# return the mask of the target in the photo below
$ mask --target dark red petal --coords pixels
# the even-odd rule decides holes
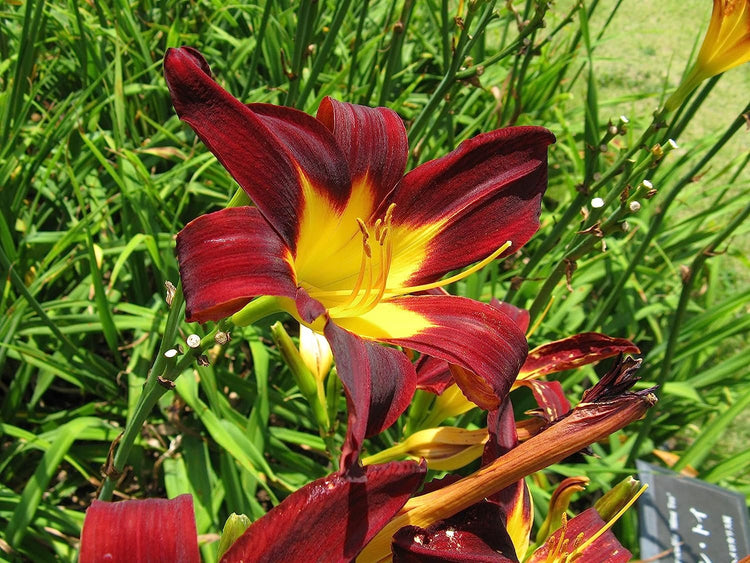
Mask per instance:
[[[505,528],[520,556],[524,555],[528,547],[530,533],[533,522],[533,507],[529,490],[523,478],[487,498],[498,506],[505,523]],[[498,409],[489,412],[487,418],[487,424],[489,439],[485,447],[482,458],[482,465],[487,466],[518,445],[519,441],[512,404],[510,398],[506,398]]]
[[[347,437],[343,447],[340,467],[342,472],[355,468],[364,438],[378,433],[391,425],[408,406],[416,388],[416,373],[412,364],[401,351],[366,341],[329,321],[324,329],[324,333],[331,347],[336,363],[337,373],[343,384],[347,395],[348,417]]]
[[[516,323],[522,332],[526,333],[528,329],[530,321],[530,315],[528,311],[497,299],[493,298],[490,302],[490,304],[504,313]]]
[[[489,439],[485,447],[482,458],[482,465],[488,465],[519,444],[512,404],[510,398],[506,397],[499,408],[490,411],[487,416],[487,427],[489,435]]]
[[[578,561],[594,561],[604,563],[626,563],[631,560],[632,554],[620,544],[610,528],[598,538],[588,547],[581,552]],[[591,537],[606,524],[594,508],[589,508],[569,521],[568,520],[564,536],[569,539],[567,551],[572,551],[574,542],[581,533],[583,538],[576,543],[581,544]],[[547,540],[544,545],[537,549],[528,561],[530,563],[539,563],[546,562],[549,554],[556,548],[562,529],[558,529]]]
[[[407,338],[387,339],[388,342],[417,350],[421,353],[436,357],[452,364],[453,376],[466,397],[487,410],[496,408],[507,395],[526,356],[527,348],[525,337],[516,324],[503,313],[487,304],[461,297],[451,296],[423,295],[397,298],[399,306],[412,310],[427,318],[431,326]]]
[[[247,193],[290,248],[294,249],[303,202],[302,188],[299,171],[303,171],[320,189],[327,190],[327,195],[339,205],[344,205],[350,192],[348,169],[345,159],[329,131],[311,116],[290,109],[264,110],[262,118],[228,93],[211,78],[208,65],[197,50],[186,47],[167,50],[164,61],[165,75],[174,106],[181,119],[188,123],[211,151]]]
[[[222,563],[238,563],[242,561],[349,561],[355,557],[366,543],[391,519],[420,485],[426,472],[426,465],[408,461],[364,467],[362,479],[352,480],[338,473],[315,481],[301,488],[256,522],[236,541],[222,559]]]
[[[453,377],[450,369],[448,363],[443,360],[429,356],[422,355],[416,364],[417,382],[417,388],[429,391],[437,395],[442,394],[445,389],[454,383]]]
[[[556,381],[530,380],[518,379],[517,384],[528,387],[532,392],[539,407],[539,411],[532,411],[533,414],[539,414],[548,422],[553,422],[571,410],[571,405],[565,395],[561,384]]]
[[[374,201],[376,205],[383,200],[401,179],[404,173],[408,156],[408,142],[405,128],[402,120],[394,111],[383,107],[375,108],[340,102],[326,96],[321,103],[316,117],[330,130],[346,156],[351,174],[353,184],[365,179],[374,191]]]
[[[504,528],[501,509],[493,503],[483,501],[450,518],[435,524],[426,529],[415,526],[407,526],[400,529],[393,537],[392,549],[394,562],[400,563],[413,562],[482,562],[509,563],[518,561],[512,542]]]
[[[463,142],[456,150],[442,158],[423,164],[405,176],[385,205],[391,202],[397,204],[393,214],[393,224],[418,227],[446,221],[429,245],[428,254],[420,268],[412,277],[410,285],[437,279],[447,272],[484,259],[508,240],[513,244],[505,254],[513,253],[526,243],[538,228],[542,194],[547,186],[547,146],[554,142],[554,136],[548,130],[538,127],[513,127],[487,133]]]
[[[331,200],[342,205],[346,202],[351,190],[351,177],[346,158],[333,135],[316,119],[308,114],[293,108],[268,104],[254,103],[247,106],[266,126],[280,142],[291,153],[293,160],[313,183],[317,187],[326,190]]]
[[[81,538],[79,563],[96,563],[100,562],[123,563],[134,561],[149,563],[163,562],[170,563],[177,561],[189,563],[200,561],[192,496],[187,493],[170,500],[164,499],[131,500],[115,502],[106,502],[94,500],[86,512]]]
[[[637,346],[627,339],[611,337],[600,333],[586,332],[542,345],[530,351],[521,371],[522,375],[538,377],[550,373],[571,369],[599,361],[623,353],[636,354],[640,352]]]
[[[295,297],[296,291],[294,274],[288,258],[289,252],[287,246],[256,209],[251,207],[239,207],[226,209],[199,217],[187,225],[177,236],[177,250],[181,278],[186,301],[186,318],[188,322],[218,320],[237,312],[255,296],[266,295]]]

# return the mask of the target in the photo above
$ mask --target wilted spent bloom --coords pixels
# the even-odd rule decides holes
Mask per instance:
[[[696,87],[704,80],[749,61],[750,61],[750,0],[714,0],[710,23],[695,63],[678,88],[666,102],[665,111],[672,111],[678,107],[692,91]]]

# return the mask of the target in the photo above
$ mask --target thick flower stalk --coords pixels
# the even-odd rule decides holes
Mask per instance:
[[[188,123],[249,196],[255,206],[229,208],[196,218],[179,233],[176,244],[189,321],[203,322],[232,316],[232,321],[243,325],[272,310],[284,310],[329,341],[348,400],[349,422],[340,468],[355,468],[364,437],[378,433],[394,422],[410,401],[417,381],[413,365],[398,348],[378,346],[375,342],[411,348],[465,368],[472,376],[461,383],[464,393],[486,407],[496,406],[508,392],[528,351],[523,333],[502,311],[468,299],[428,293],[520,248],[537,230],[541,198],[547,182],[547,147],[555,138],[544,128],[522,127],[493,131],[464,142],[452,154],[424,164],[404,176],[408,151],[405,128],[399,116],[385,108],[370,108],[324,99],[315,118],[291,108],[239,102],[213,80],[207,63],[195,49],[186,47],[167,50],[164,72],[178,116]],[[441,280],[446,273],[476,264],[460,275]]]
[[[695,87],[708,78],[750,61],[750,0],[713,0],[713,8],[709,25],[696,61],[678,88],[666,102],[665,109],[670,112],[679,106]]]

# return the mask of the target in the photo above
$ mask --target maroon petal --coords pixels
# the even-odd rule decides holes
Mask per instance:
[[[518,562],[512,542],[503,525],[503,516],[499,507],[493,503],[483,501],[446,520],[437,523],[425,529],[417,526],[407,526],[400,529],[393,537],[392,549],[394,562],[400,563],[423,562],[490,562],[503,563]]]
[[[323,331],[331,347],[336,363],[337,373],[343,384],[347,395],[348,417],[347,437],[343,447],[340,465],[341,471],[357,470],[357,462],[364,438],[378,433],[391,425],[408,406],[416,388],[416,373],[412,364],[401,351],[366,341],[329,321]]]
[[[134,561],[149,563],[169,563],[177,561],[189,563],[200,561],[192,496],[186,493],[171,500],[159,499],[132,500],[116,502],[106,502],[94,500],[86,512],[81,538],[79,563],[96,563],[100,562],[123,563]]]
[[[427,256],[409,282],[413,285],[437,279],[447,272],[478,261],[490,255],[508,240],[513,244],[505,254],[513,253],[526,243],[538,228],[542,194],[547,186],[547,146],[554,142],[554,137],[548,130],[538,127],[513,127],[484,134],[463,142],[456,150],[442,158],[423,164],[405,176],[384,206],[394,202],[393,226],[421,227],[441,225],[429,244]]]
[[[494,297],[490,302],[491,305],[504,313],[517,324],[522,332],[526,333],[528,329],[530,321],[530,316],[529,311],[499,300]]]
[[[188,47],[167,50],[164,61],[165,75],[174,106],[180,118],[189,124],[200,138],[246,192],[290,248],[294,250],[304,198],[300,172],[304,173],[319,190],[323,190],[332,201],[341,206],[347,201],[351,188],[347,163],[331,134],[320,122],[304,113],[289,109],[270,109],[266,106],[253,106],[257,113],[233,97],[212,79],[208,64],[198,51]]]
[[[181,278],[186,301],[186,318],[188,322],[218,320],[233,314],[258,295],[295,296],[296,285],[287,246],[256,209],[249,207],[239,207],[226,209],[199,217],[188,224],[177,236],[177,250]]]
[[[442,394],[446,388],[454,383],[453,377],[451,371],[447,362],[443,360],[429,356],[422,355],[416,363],[417,384],[417,388],[426,390],[437,395]]]
[[[336,474],[314,481],[295,492],[250,527],[232,546],[222,559],[222,563],[232,563],[244,561],[349,561],[355,557],[366,543],[391,519],[420,485],[426,472],[426,465],[408,461],[369,466],[363,469],[363,478],[355,480]]]
[[[408,156],[408,142],[404,125],[400,117],[390,109],[379,107],[375,108],[340,102],[325,96],[318,110],[317,117],[331,132],[346,156],[349,165],[353,186],[364,180],[373,191],[375,204],[381,202],[401,179],[404,173]]]
[[[532,414],[539,414],[548,422],[553,422],[571,410],[571,406],[566,396],[560,383],[556,381],[530,380],[519,379],[516,383],[527,387],[531,390],[540,409],[539,411],[533,411]]]
[[[525,358],[527,347],[525,337],[516,324],[500,311],[486,304],[462,297],[431,295],[423,295],[397,298],[401,307],[417,312],[428,320],[430,325],[409,337],[382,340],[404,346],[449,362],[455,380],[467,398],[481,407],[489,410],[497,407],[507,395]]]
[[[561,549],[560,557],[573,551],[575,546],[583,544],[603,527],[607,524],[593,507],[581,513],[551,535],[544,544],[534,552],[527,563],[542,563],[548,561],[549,554],[557,549],[559,545],[567,540],[567,545]],[[581,551],[577,561],[593,561],[605,563],[626,563],[632,559],[632,554],[622,546],[609,528],[590,545]]]
[[[640,352],[637,346],[627,339],[610,337],[601,333],[586,332],[542,345],[530,351],[521,371],[523,378],[542,376],[546,374],[571,369],[599,361],[623,353],[636,354]]]

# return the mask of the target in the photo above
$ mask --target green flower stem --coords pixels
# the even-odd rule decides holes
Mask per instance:
[[[259,57],[262,52],[262,47],[266,32],[267,26],[274,3],[274,0],[266,0],[260,24],[255,33],[255,44],[250,61],[245,68],[252,69],[256,69]],[[255,72],[248,72],[248,77],[239,100],[245,99],[248,95],[259,73]]]
[[[655,392],[659,396],[664,384],[670,377],[681,328],[697,274],[702,268],[707,259],[716,254],[718,248],[750,215],[750,204],[747,204],[724,229],[717,234],[714,238],[694,259],[689,269],[688,275],[684,281],[677,308],[671,323],[665,354],[661,364],[661,369],[655,381],[658,388]],[[647,414],[639,430],[638,434],[629,454],[626,466],[632,466],[639,454],[643,443],[649,434],[655,417],[655,409],[651,409]],[[677,472],[686,465],[678,463],[674,468]]]
[[[230,317],[231,323],[236,326],[243,327],[253,324],[259,320],[273,314],[287,310],[283,306],[279,298],[272,296],[263,296],[255,299],[249,303],[239,311]]]
[[[414,0],[405,0],[401,13],[397,22],[392,28],[391,40],[378,103],[379,106],[385,106],[388,100],[391,89],[391,84],[394,74],[397,73],[401,64],[401,57],[404,39],[414,5]]]
[[[680,107],[685,100],[699,84],[708,77],[696,62],[693,66],[687,76],[682,81],[675,92],[669,97],[664,106],[667,111],[672,111]]]
[[[362,45],[362,35],[365,23],[367,19],[369,10],[369,0],[363,0],[360,4],[356,30],[354,44],[351,50],[351,59],[347,83],[347,98],[351,98],[354,87],[356,72],[358,69],[358,61],[359,51]]]
[[[246,206],[253,205],[249,197],[246,192],[242,188],[238,188],[228,203],[226,207],[233,207]]]
[[[435,397],[433,393],[418,389],[415,393],[410,406],[409,411],[404,430],[404,436],[407,437],[424,427],[423,422],[429,412],[428,410],[432,404]]]
[[[470,2],[466,18],[463,25],[463,29],[458,40],[450,66],[428,101],[414,121],[408,131],[409,145],[413,147],[417,145],[417,141],[428,122],[437,112],[437,107],[444,99],[455,82],[463,78],[469,78],[475,76],[479,67],[473,66],[463,73],[459,73],[459,69],[464,62],[465,58],[492,18],[492,10],[495,2],[490,2],[482,14],[475,30],[469,35],[469,27],[479,6],[480,2]],[[482,63],[480,67],[487,66],[516,51],[523,38],[536,28],[542,22],[538,22],[533,25],[531,24],[517,37],[515,41],[500,53]]]
[[[312,91],[320,73],[326,63],[330,63],[329,56],[336,42],[338,33],[341,27],[345,17],[349,12],[351,0],[342,0],[338,6],[328,30],[324,41],[319,50],[315,55],[315,59],[313,65],[302,90],[296,102],[297,107],[303,108],[307,98]]]
[[[590,252],[601,239],[593,234],[583,234],[585,238],[566,254],[546,280],[529,309],[530,319],[535,319],[548,303],[551,295],[558,283],[568,272],[570,267],[578,260]],[[623,202],[620,206],[600,228],[604,236],[620,228],[620,223],[629,212],[627,202]],[[646,189],[642,183],[631,199],[642,197]]]
[[[648,147],[652,136],[661,128],[665,112],[655,112],[652,122],[637,141],[628,150],[621,154],[615,163],[609,167],[605,173],[584,192],[580,192],[567,207],[563,215],[555,224],[541,244],[530,257],[520,274],[521,280],[530,278],[540,262],[559,242],[569,225],[580,216],[580,210],[589,201],[590,197],[622,171],[629,160],[643,147]],[[510,287],[503,300],[511,302],[517,293],[520,285]],[[645,158],[650,158],[650,151]]]
[[[308,48],[316,20],[317,4],[316,0],[303,0],[300,5],[297,17],[297,29],[294,41],[294,51],[291,66],[291,73],[289,76],[289,88],[284,105],[291,107],[297,107],[297,98],[302,70],[307,48]]]
[[[684,187],[691,183],[704,166],[712,160],[715,155],[729,140],[746,121],[745,115],[750,109],[750,102],[741,112],[720,138],[694,167],[676,183],[659,204],[658,212],[653,214],[650,225],[645,237],[629,262],[627,268],[619,278],[612,289],[608,290],[608,295],[597,314],[589,326],[590,330],[600,326],[619,297],[624,286],[638,265],[642,263],[643,258],[656,235],[660,232],[668,208],[680,193]]]
[[[400,442],[390,447],[363,458],[361,462],[365,465],[371,465],[384,463],[395,460],[401,459],[408,454],[410,446],[404,442]]]
[[[677,139],[692,120],[695,114],[718,82],[722,75],[717,75],[708,80],[705,84],[691,101],[690,104],[684,104],[675,112],[674,117],[667,131],[666,137]]]
[[[184,299],[181,284],[179,284],[172,299],[163,337],[160,346],[137,403],[116,446],[116,451],[111,462],[106,468],[106,474],[98,498],[102,500],[111,500],[117,479],[122,472],[138,435],[145,421],[158,401],[170,387],[168,383],[173,381],[200,357],[205,350],[215,344],[215,335],[221,330],[225,330],[230,323],[222,321],[200,340],[200,344],[181,355],[166,354],[177,338],[179,326],[183,317]]]

